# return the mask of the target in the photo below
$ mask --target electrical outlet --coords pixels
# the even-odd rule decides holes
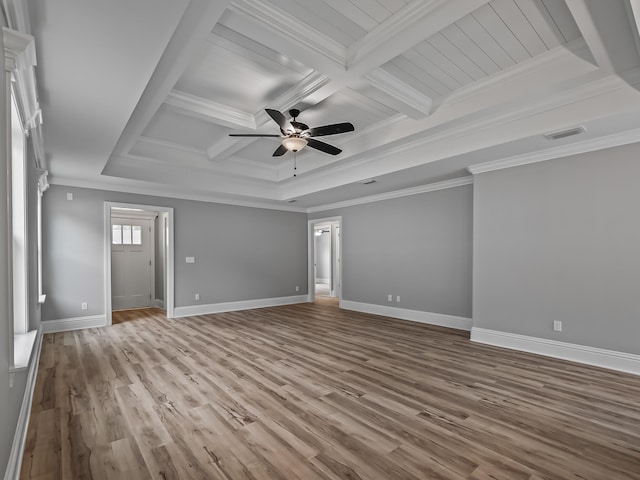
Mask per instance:
[[[393,295],[392,294],[388,294],[388,300],[390,303],[393,299]]]
[[[299,292],[300,288],[299,286],[296,286],[295,289],[296,292]]]
[[[88,310],[88,303],[86,302],[82,302],[81,305],[81,310],[85,311]]]
[[[185,263],[195,263],[195,257],[185,257]]]
[[[200,299],[200,295],[199,293],[195,293],[195,295],[194,296],[196,301],[199,301]]]
[[[554,321],[553,324],[553,330],[556,331],[561,332],[562,330],[562,321]]]
[[[396,302],[399,303],[400,301],[400,297],[398,294],[396,297]]]

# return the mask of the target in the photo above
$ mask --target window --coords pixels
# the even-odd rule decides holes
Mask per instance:
[[[132,225],[112,224],[112,245],[142,245],[142,227],[139,225]]]
[[[32,36],[7,28],[1,28],[0,33],[3,37],[4,78],[2,95],[8,100],[2,113],[7,119],[6,129],[1,134],[0,162],[2,166],[2,179],[6,184],[6,195],[0,195],[0,208],[7,213],[7,222],[0,226],[1,234],[5,234],[10,244],[8,249],[0,253],[0,257],[7,262],[9,287],[6,291],[0,292],[0,302],[8,304],[9,315],[6,321],[13,340],[10,344],[10,366],[9,385],[12,386],[15,372],[28,367],[36,338],[37,330],[29,331],[30,257],[36,253],[29,251],[29,235],[38,233],[29,231],[27,199],[35,198],[36,185],[28,184],[31,161],[46,175],[43,169],[44,153],[41,128],[42,118],[37,95],[37,84],[34,68],[36,64],[35,42]],[[31,138],[29,144],[33,156],[27,154],[27,136]],[[38,259],[39,273],[42,267]]]
[[[27,233],[26,170],[25,137],[19,112],[16,104],[15,95],[11,94],[11,180],[12,184],[11,215],[12,248],[13,260],[12,264],[13,286],[13,306],[14,334],[25,334],[28,330],[28,291],[27,274],[28,270],[27,255]]]

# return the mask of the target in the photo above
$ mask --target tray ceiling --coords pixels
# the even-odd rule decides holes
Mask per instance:
[[[111,1],[98,4],[72,0],[45,2],[29,0],[30,30],[36,38],[45,148],[52,183],[93,187],[293,209],[304,209],[467,176],[469,165],[505,159],[567,154],[569,146],[591,141],[593,148],[614,143],[612,132],[627,144],[640,126],[640,46],[637,17],[629,0],[295,0],[167,0]],[[228,137],[230,133],[280,133],[264,108],[302,110],[298,120],[312,126],[352,122],[356,131],[321,138],[344,151],[335,157],[307,147],[295,155],[271,156],[281,139]],[[542,134],[581,125],[587,133],[550,143]],[[377,178],[370,188],[357,182],[369,178]]]

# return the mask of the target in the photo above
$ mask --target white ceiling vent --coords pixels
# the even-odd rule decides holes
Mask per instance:
[[[579,126],[573,128],[554,132],[548,133],[543,136],[549,140],[557,140],[568,137],[580,134],[586,132],[585,126]]]

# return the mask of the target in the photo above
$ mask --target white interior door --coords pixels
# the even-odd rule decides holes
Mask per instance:
[[[112,286],[112,310],[150,307],[152,303],[152,290],[154,279],[153,261],[154,249],[154,240],[152,234],[153,220],[137,218],[112,217]]]

